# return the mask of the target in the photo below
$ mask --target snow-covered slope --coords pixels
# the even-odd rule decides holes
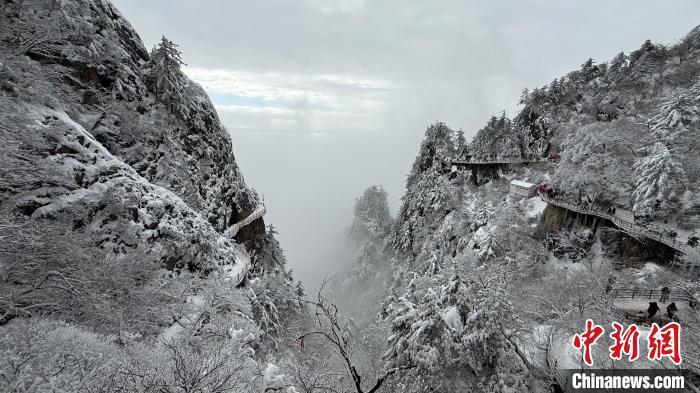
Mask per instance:
[[[3,155],[1,169],[4,181],[1,207],[38,219],[59,221],[75,230],[86,233],[94,240],[95,246],[105,251],[112,258],[133,257],[138,254],[145,261],[152,260],[169,269],[209,270],[235,262],[234,242],[223,237],[214,230],[210,224],[173,192],[147,181],[132,168],[116,158],[79,124],[72,120],[65,112],[7,97],[0,97],[1,120],[0,135],[9,154]]]
[[[256,379],[254,354],[261,340],[254,290],[244,285],[253,265],[251,254],[264,254],[268,238],[263,221],[264,204],[246,184],[235,162],[231,140],[203,89],[188,79],[172,61],[168,65],[169,86],[157,79],[162,71],[162,51],[147,51],[129,24],[107,0],[0,1],[0,280],[0,370],[2,391],[149,391],[153,385],[169,391],[185,385],[204,391],[238,391]],[[290,272],[279,287],[293,291]],[[10,372],[12,364],[24,364]]]
[[[200,87],[182,75],[178,105],[158,101],[149,89],[149,55],[135,32],[112,5],[105,1],[70,0],[56,2],[4,3],[0,17],[3,28],[0,32],[0,85],[2,140],[6,143],[2,166],[3,190],[0,201],[3,210],[37,218],[66,220],[75,230],[91,234],[96,246],[116,256],[141,254],[153,259],[168,269],[210,270],[213,266],[234,263],[233,243],[220,235],[230,226],[242,220],[258,207],[257,194],[247,187],[233,157],[231,141],[206,94]],[[236,239],[253,250],[265,228],[261,217],[238,232]]]
[[[251,267],[250,251],[260,251],[265,233],[263,220],[264,206],[254,191],[247,187],[235,161],[230,138],[203,89],[180,72],[178,64],[170,69],[179,83],[170,87],[171,99],[163,99],[162,87],[153,83],[156,64],[129,24],[108,1],[61,0],[49,2],[3,2],[0,6],[0,139],[4,148],[0,160],[0,228],[3,232],[0,245],[0,326],[18,317],[48,314],[104,334],[125,331],[148,339],[179,318],[177,308],[183,293],[202,289],[188,288],[178,294],[167,294],[166,286],[185,286],[195,276],[219,277],[231,291],[244,280]],[[229,236],[224,232],[233,225],[235,232]]]
[[[222,232],[254,211],[258,202],[255,192],[247,187],[233,157],[231,140],[203,89],[181,74],[178,95],[181,99],[176,105],[158,101],[149,89],[149,55],[138,36],[112,5],[106,1],[71,0],[52,2],[10,2],[3,5],[0,22],[4,27],[0,32],[1,94],[35,105],[42,105],[65,113],[116,158],[131,167],[147,181],[171,191],[208,222],[215,231]],[[261,219],[240,231],[236,239],[246,242],[249,249],[255,248],[257,239],[265,230]]]

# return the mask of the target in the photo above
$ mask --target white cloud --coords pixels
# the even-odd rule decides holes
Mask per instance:
[[[359,130],[375,130],[384,128],[389,96],[394,87],[389,81],[376,80],[349,76],[328,74],[308,75],[277,73],[261,73],[219,69],[195,68],[185,68],[186,73],[209,92],[224,97],[232,97],[241,103],[218,102],[214,97],[214,102],[224,118],[229,114],[237,114],[233,128],[256,130],[295,130],[305,132],[333,132]],[[259,102],[260,105],[251,104],[251,100]]]
[[[324,14],[346,13],[355,11],[365,6],[366,2],[365,0],[307,0],[306,3],[313,8],[320,10]]]

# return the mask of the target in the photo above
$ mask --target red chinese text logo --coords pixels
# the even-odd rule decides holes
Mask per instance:
[[[600,325],[595,325],[592,320],[588,319],[586,322],[586,331],[579,335],[574,335],[573,344],[574,348],[579,349],[583,349],[584,362],[590,366],[592,365],[591,346],[597,341],[604,332],[604,330]]]
[[[639,356],[639,330],[637,325],[630,325],[625,331],[622,325],[614,321],[612,324],[614,331],[610,335],[614,342],[614,344],[609,347],[611,359],[620,360],[623,354],[627,355],[630,361],[635,361]]]
[[[671,322],[661,327],[656,323],[652,323],[650,332],[647,337],[648,346],[647,359],[652,360],[660,360],[667,358],[677,365],[682,362],[680,343],[681,326],[676,322]],[[629,361],[636,361],[640,355],[639,345],[640,329],[635,323],[626,328],[621,324],[613,321],[612,325],[613,331],[609,334],[613,342],[609,349],[609,354],[612,359],[619,360],[626,356]],[[585,331],[573,337],[573,347],[583,352],[583,360],[588,366],[592,366],[592,347],[605,331],[603,327],[595,324],[592,320],[587,319]]]
[[[680,325],[676,322],[671,322],[660,328],[656,323],[652,323],[652,328],[648,338],[649,345],[648,358],[651,360],[660,360],[664,357],[667,357],[676,365],[680,364],[682,360],[680,349]]]

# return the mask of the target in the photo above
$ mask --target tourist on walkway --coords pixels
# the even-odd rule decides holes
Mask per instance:
[[[649,306],[647,310],[649,320],[650,318],[650,321],[653,317],[659,310],[658,304],[655,302],[649,302]]]
[[[673,302],[667,306],[667,314],[670,320],[677,320],[676,313],[678,310],[676,306],[675,302]]]
[[[691,247],[695,248],[700,243],[700,239],[698,236],[694,235],[690,237],[689,236],[687,243],[688,246]]]
[[[665,303],[668,299],[670,294],[670,289],[666,286],[661,289],[661,292],[662,294],[660,300],[661,303]]]

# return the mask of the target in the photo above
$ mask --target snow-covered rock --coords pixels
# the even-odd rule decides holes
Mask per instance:
[[[170,269],[211,269],[218,265],[234,265],[237,257],[233,241],[219,235],[230,226],[243,219],[259,206],[259,198],[245,183],[233,156],[231,140],[203,89],[182,74],[177,105],[156,99],[149,78],[149,54],[132,27],[108,1],[66,0],[57,2],[7,3],[0,12],[0,24],[10,27],[0,31],[0,79],[2,83],[0,90],[0,138],[5,145],[0,170],[3,179],[0,200],[2,211],[26,215],[36,219],[63,220],[72,230],[91,234],[97,248],[107,251],[117,259],[127,255],[143,255]],[[237,232],[235,239],[251,250],[257,248],[265,227],[261,217]],[[36,43],[23,48],[9,38],[16,32],[35,36]]]

